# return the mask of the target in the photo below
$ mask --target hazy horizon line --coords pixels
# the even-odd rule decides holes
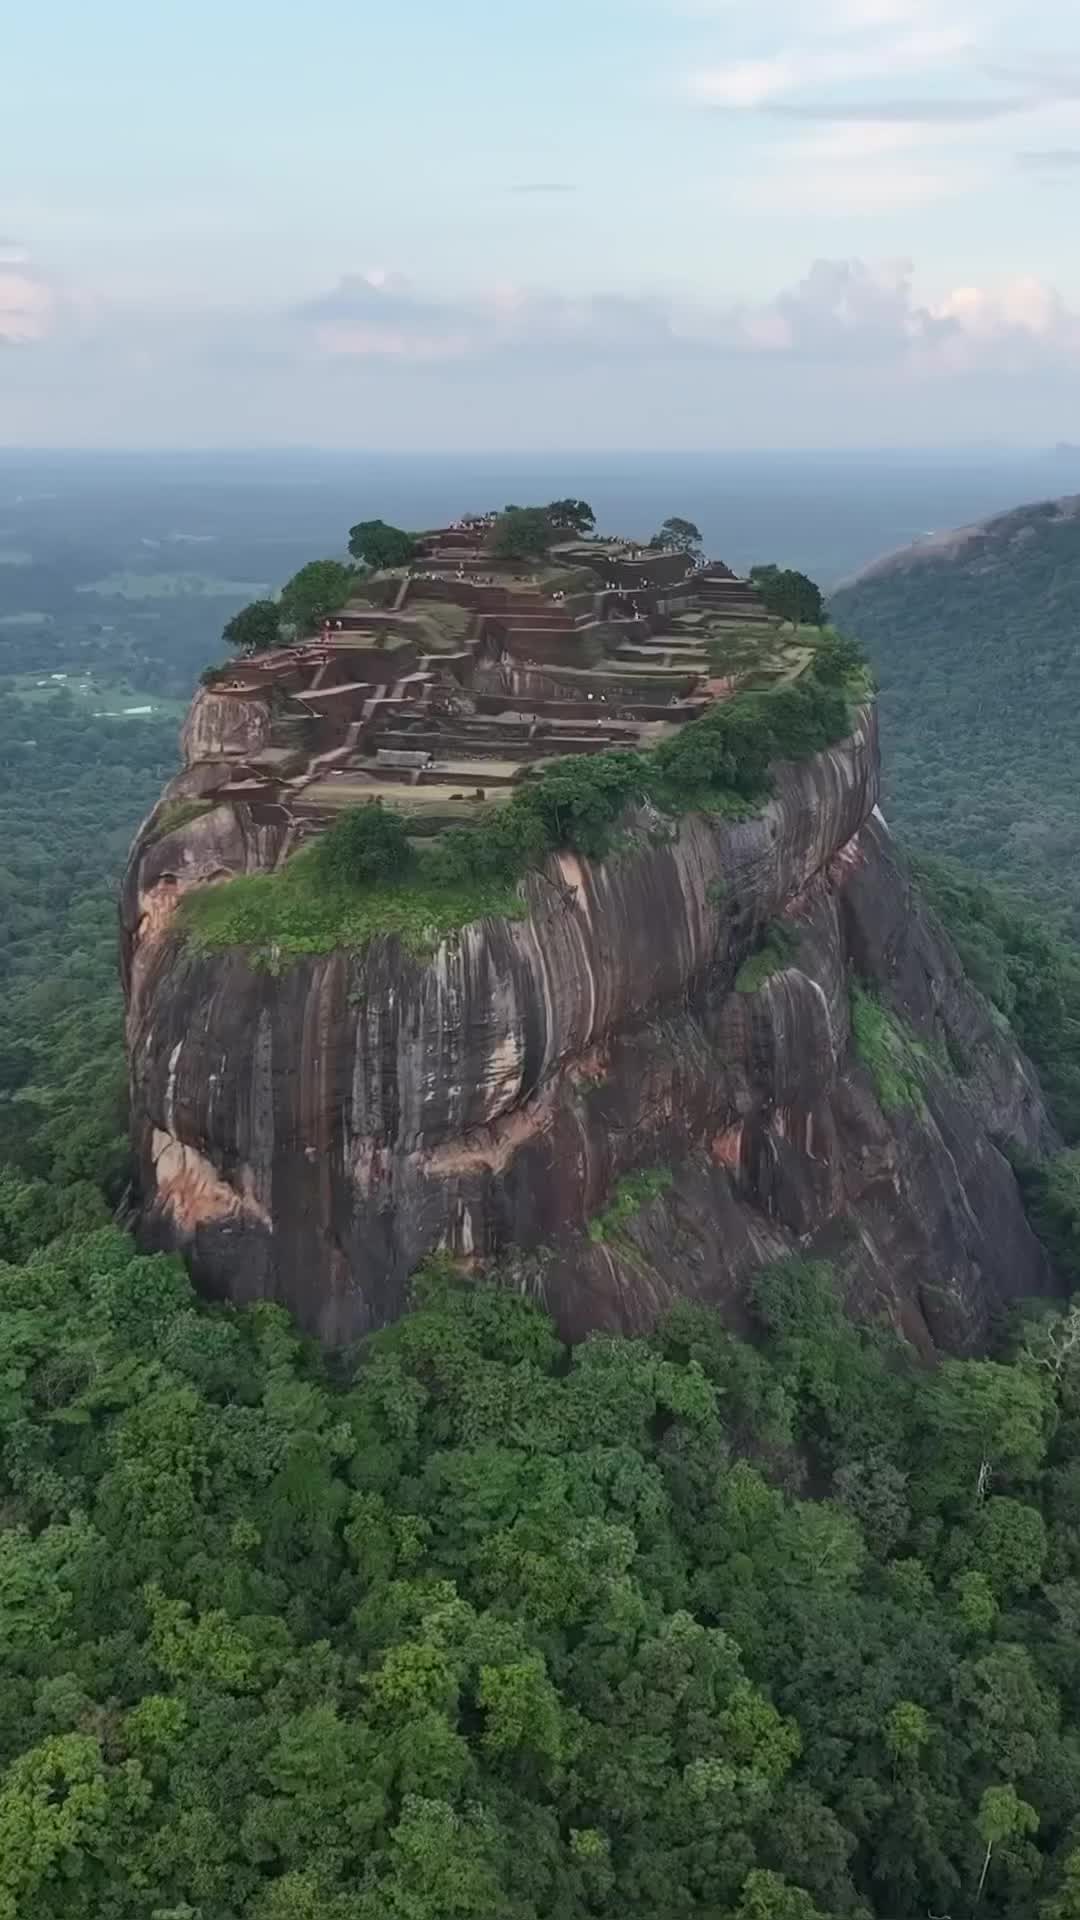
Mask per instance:
[[[301,457],[334,460],[381,459],[445,461],[462,460],[573,462],[649,459],[715,460],[722,459],[809,459],[825,457],[832,459],[947,457],[959,455],[1056,458],[1080,455],[1080,442],[961,441],[946,443],[791,446],[732,445],[714,448],[689,447],[594,447],[585,449],[529,447],[456,448],[336,447],[300,442],[274,444],[181,446],[126,446],[25,444],[0,442],[0,459],[41,457],[123,459],[264,459],[268,457]]]

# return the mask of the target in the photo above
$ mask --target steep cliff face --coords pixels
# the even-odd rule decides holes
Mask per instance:
[[[261,696],[245,699],[225,698],[208,689],[203,689],[192,702],[182,730],[181,745],[187,765],[216,761],[231,754],[250,754],[269,744],[272,728],[272,713],[269,701]]]
[[[887,1315],[922,1347],[977,1348],[1002,1303],[1052,1287],[1043,1257],[1026,1224],[1003,1145],[1045,1146],[1051,1133],[1032,1070],[966,984],[947,938],[920,909],[877,809],[879,755],[870,708],[851,739],[803,764],[779,769],[775,796],[758,817],[739,823],[693,815],[675,831],[642,813],[628,849],[600,864],[565,856],[525,882],[526,918],[475,924],[422,960],[391,938],[270,970],[239,950],[202,954],[185,941],[174,907],[187,888],[276,864],[288,850],[280,826],[255,822],[240,802],[219,803],[169,834],[152,815],[134,849],[123,900],[133,1118],[147,1243],[184,1248],[205,1288],[237,1299],[276,1298],[327,1341],[346,1341],[403,1310],[411,1268],[438,1246],[475,1260],[512,1246],[546,1251],[527,1271],[571,1336],[595,1327],[641,1328],[684,1293],[720,1304],[737,1321],[746,1276],[764,1259],[796,1249],[827,1253],[845,1275],[853,1311]],[[910,1061],[900,1097],[862,1064],[851,1033],[851,984],[867,983],[875,1020]],[[787,927],[776,971],[753,992],[735,986],[739,969],[777,918]],[[661,1169],[652,1198],[604,1218],[619,1182],[640,1169]]]

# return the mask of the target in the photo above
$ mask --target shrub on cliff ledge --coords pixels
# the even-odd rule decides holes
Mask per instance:
[[[798,931],[783,921],[773,921],[767,928],[761,944],[743,963],[736,976],[735,988],[738,993],[753,995],[778,973],[783,971],[795,957],[799,946]]]
[[[930,1051],[904,1023],[884,1006],[878,996],[856,983],[851,989],[851,1012],[853,1036],[859,1057],[871,1076],[880,1105],[887,1112],[909,1109],[925,1114],[924,1082],[934,1063]]]
[[[792,685],[768,692],[748,694],[712,707],[702,718],[656,749],[654,760],[666,787],[684,807],[696,803],[697,797],[720,789],[750,801],[767,791],[770,762],[780,759],[798,760],[821,750],[843,735],[849,723],[848,705],[841,686],[823,684],[813,671]]]
[[[327,831],[318,846],[318,861],[326,876],[340,884],[366,886],[391,883],[403,879],[415,862],[402,816],[384,808],[379,799],[343,814]]]

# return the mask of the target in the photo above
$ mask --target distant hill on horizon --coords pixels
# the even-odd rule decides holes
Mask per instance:
[[[1080,933],[1080,789],[1076,773],[1080,748],[1080,494],[1024,505],[981,522],[939,533],[875,561],[831,595],[831,611],[838,627],[861,638],[879,678],[886,771],[886,809],[892,822],[911,842],[936,855],[955,856],[992,880],[1025,892],[1062,916],[1075,936]]]

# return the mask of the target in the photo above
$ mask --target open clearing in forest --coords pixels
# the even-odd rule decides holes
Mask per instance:
[[[71,674],[61,677],[45,674],[23,674],[10,677],[10,691],[28,706],[46,704],[61,693],[69,693],[83,712],[87,709],[97,717],[124,718],[173,718],[180,722],[187,710],[187,702],[83,675]]]
[[[225,580],[192,572],[170,573],[146,573],[126,571],[116,573],[78,587],[77,592],[102,598],[133,599],[206,598],[235,599],[241,602],[258,598],[269,593],[268,583]]]

